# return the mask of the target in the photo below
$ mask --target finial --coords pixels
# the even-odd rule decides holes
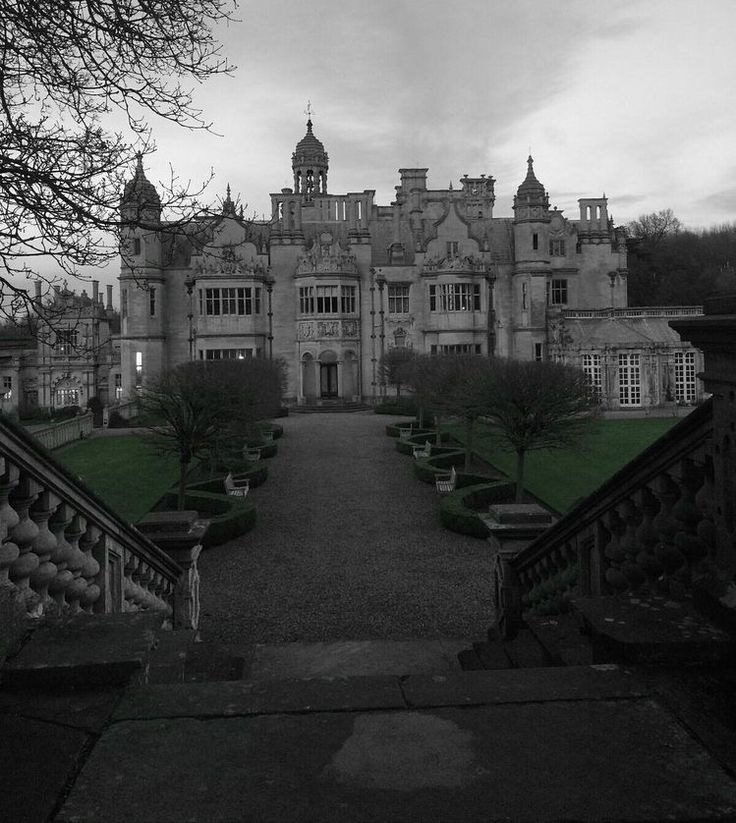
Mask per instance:
[[[226,197],[222,204],[222,215],[224,216],[228,215],[235,216],[236,213],[235,209],[235,205],[231,198],[231,188],[228,182],[226,189]]]
[[[307,106],[304,112],[308,116],[307,127],[308,131],[311,131],[312,127],[312,120],[311,118],[314,113],[310,100],[308,100]]]

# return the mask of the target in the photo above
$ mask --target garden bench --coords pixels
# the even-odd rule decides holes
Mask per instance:
[[[412,433],[412,426],[411,424],[407,427],[403,427],[399,428],[399,438],[402,440],[408,440]]]
[[[259,461],[261,456],[261,449],[258,447],[249,447],[245,446],[243,450],[244,457],[248,462],[255,463]]]
[[[239,480],[234,480],[232,473],[228,473],[224,482],[227,495],[238,496],[245,498],[249,491],[249,486],[250,482],[248,478],[244,478]]]
[[[268,444],[274,442],[274,434],[272,430],[267,430],[262,432],[262,439]]]
[[[415,446],[413,449],[413,455],[415,459],[421,459],[429,457],[431,454],[431,445],[430,441],[425,441],[425,444],[422,446]]]
[[[455,490],[457,476],[455,468],[453,465],[450,472],[446,474],[439,474],[435,477],[437,493],[448,493]]]

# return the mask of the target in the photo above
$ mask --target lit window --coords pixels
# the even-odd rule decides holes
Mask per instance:
[[[675,352],[674,358],[675,378],[675,401],[682,403],[695,403],[696,393],[695,354],[693,351]]]
[[[3,389],[2,398],[5,400],[10,400],[12,397],[12,376],[3,376]]]
[[[78,343],[78,333],[77,329],[61,329],[57,331],[56,346],[57,354],[69,356],[77,351]]]
[[[65,388],[56,390],[56,406],[62,406],[60,407],[79,405],[79,394],[77,389]]]
[[[409,314],[409,284],[388,284],[388,310],[389,314]]]
[[[618,360],[619,366],[619,401],[621,406],[637,406],[641,405],[641,387],[640,358],[639,354],[619,354]]]
[[[116,400],[121,400],[123,395],[122,384],[122,374],[114,374],[114,394]]]
[[[254,357],[254,348],[229,348],[227,349],[208,349],[204,351],[200,351],[200,359],[213,360],[246,359]],[[255,349],[255,356],[260,356],[260,349]]]
[[[143,370],[143,356],[142,352],[138,351],[135,355],[135,373],[136,377],[135,382],[136,388],[140,388],[142,386]]]

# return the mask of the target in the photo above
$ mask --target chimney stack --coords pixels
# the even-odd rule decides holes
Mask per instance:
[[[36,300],[40,302],[41,298],[42,291],[41,282],[38,278],[35,282],[35,296]]]
[[[107,302],[106,309],[111,310],[113,309],[112,301],[112,297],[113,285],[106,285],[107,297]]]
[[[93,304],[97,304],[99,297],[99,280],[92,280],[93,290],[93,297],[92,295]]]

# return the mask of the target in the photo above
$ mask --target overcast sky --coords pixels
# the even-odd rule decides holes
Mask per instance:
[[[559,0],[553,3],[534,0],[289,0],[257,3],[245,0],[237,11],[241,22],[221,31],[226,55],[238,66],[233,75],[208,82],[196,95],[221,137],[156,124],[157,154],[146,160],[150,180],[166,179],[170,162],[180,177],[197,181],[215,171],[209,197],[222,195],[228,182],[251,213],[269,213],[269,194],[292,184],[291,153],[305,132],[307,100],[312,102],[314,131],[329,153],[329,193],[375,189],[377,204],[391,203],[400,167],[428,167],[430,189],[457,185],[462,175],[490,174],[497,180],[495,216],[511,216],[512,196],[525,175],[527,154],[533,153],[536,175],[549,191],[551,203],[576,218],[576,198],[606,194],[615,223],[622,224],[644,213],[669,207],[691,229],[736,220],[736,47],[736,2],[732,0]]]

